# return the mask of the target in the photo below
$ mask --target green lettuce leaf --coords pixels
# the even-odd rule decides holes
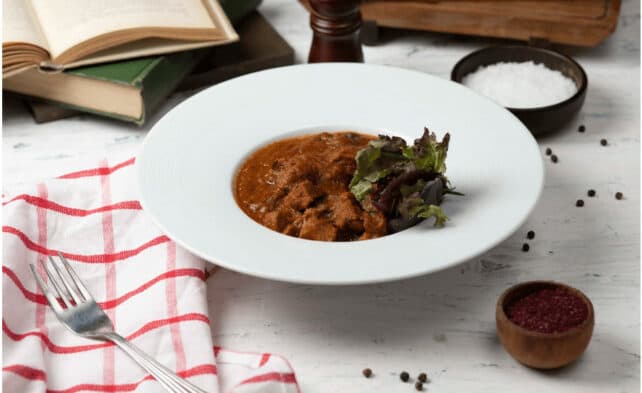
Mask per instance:
[[[362,201],[372,190],[374,183],[364,179],[361,179],[355,184],[350,186],[350,190],[358,201]]]
[[[420,194],[422,188],[419,188],[419,183],[423,183],[425,185],[426,183],[422,181],[418,181],[415,185],[405,189],[406,192],[412,188],[417,188],[418,190],[402,197],[397,205],[395,218],[397,222],[396,225],[400,228],[405,228],[413,225],[423,219],[434,217],[435,221],[434,225],[440,227],[444,225],[448,218],[439,206],[432,204],[427,204]],[[402,188],[402,196],[404,191]]]
[[[359,151],[356,156],[356,160],[357,168],[350,183],[350,189],[357,200],[362,201],[373,189],[372,185],[389,176],[396,167],[396,165],[405,159],[401,154],[398,147],[400,139],[405,144],[401,138],[395,138],[379,137],[381,138],[370,142],[367,147]],[[368,188],[363,182],[365,181],[371,183]]]
[[[443,227],[448,218],[440,207],[435,205],[427,205],[423,204],[415,207],[411,212],[412,215],[419,218],[426,219],[433,217],[435,218],[434,226],[439,227]]]
[[[356,158],[357,167],[350,184],[350,189],[360,202],[373,191],[374,187],[368,187],[361,182],[365,180],[373,184],[390,176],[398,175],[416,170],[420,170],[442,174],[446,171],[445,160],[446,160],[449,138],[449,134],[445,134],[441,142],[436,139],[438,138],[425,127],[422,137],[415,140],[413,146],[408,146],[402,138],[380,135],[379,139],[369,142],[368,146],[357,153]]]
[[[424,133],[421,138],[417,139],[412,147],[412,153],[409,152],[403,153],[408,155],[415,165],[417,169],[436,172],[441,174],[445,173],[446,169],[445,161],[446,159],[450,136],[447,132],[443,137],[441,142],[438,141],[436,135],[432,133],[426,128],[424,128]]]
[[[356,170],[350,183],[350,190],[358,201],[374,206],[385,213],[389,221],[389,230],[395,232],[409,227],[424,219],[435,218],[434,226],[443,226],[448,218],[439,206],[443,197],[446,193],[459,195],[450,184],[445,175],[447,154],[450,136],[447,132],[440,142],[435,134],[424,128],[424,133],[409,146],[402,138],[380,135],[378,139],[369,142],[368,146],[358,152],[356,156]]]
[[[400,188],[401,196],[406,197],[414,193],[418,193],[422,191],[426,184],[426,180],[420,179],[415,184],[411,185],[402,185]]]

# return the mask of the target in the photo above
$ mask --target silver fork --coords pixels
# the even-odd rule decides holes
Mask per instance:
[[[58,251],[60,262],[49,256],[50,263],[40,262],[48,277],[51,287],[46,284],[32,263],[30,267],[39,287],[59,320],[71,331],[83,337],[104,341],[111,341],[120,348],[160,383],[168,392],[177,393],[207,393],[188,381],[180,377],[135,346],[114,331],[113,323],[97,303],[64,256]],[[61,298],[63,305],[58,302],[57,297]]]

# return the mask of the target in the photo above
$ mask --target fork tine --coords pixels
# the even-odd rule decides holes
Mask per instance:
[[[50,261],[68,292],[74,300],[76,304],[80,304],[83,300],[79,293],[76,286],[71,284],[69,279],[65,277],[65,275],[61,269],[60,262],[55,260],[50,256],[48,256]],[[73,285],[76,289],[72,288]]]
[[[62,254],[61,252],[57,252],[58,255],[70,276],[74,282],[75,285],[81,293],[86,301],[93,300],[93,297],[82,281],[73,269],[66,258]]]
[[[69,296],[66,291],[59,282],[59,276],[48,263],[42,262],[45,268],[45,270],[50,281],[58,295],[62,300],[67,308],[69,308],[73,306],[69,300]]]
[[[51,308],[57,313],[63,312],[62,308],[58,302],[55,296],[44,282],[40,275],[36,270],[35,264],[30,264],[30,268],[37,283],[43,294],[46,298]]]

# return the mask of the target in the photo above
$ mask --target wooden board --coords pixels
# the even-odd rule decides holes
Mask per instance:
[[[364,21],[374,21],[378,26],[470,35],[514,39],[528,41],[540,41],[581,46],[594,46],[599,44],[615,30],[620,8],[620,0],[362,0],[361,10]]]
[[[63,107],[43,101],[38,101],[34,99],[28,99],[24,101],[36,123],[45,123],[78,115],[80,112],[75,110]]]
[[[240,37],[240,41],[231,45],[214,47],[212,51],[178,87],[178,91],[193,89],[212,85],[231,78],[265,69],[294,64],[294,50],[258,11],[253,11],[241,22],[235,25]]]
[[[259,12],[254,11],[235,26],[241,40],[233,45],[220,46],[212,48],[204,60],[179,84],[176,91],[194,90],[212,85],[234,77],[264,69],[294,64],[294,50],[278,33]],[[36,101],[26,100],[36,123],[44,123],[69,117],[82,113],[77,111],[59,107],[53,104]]]

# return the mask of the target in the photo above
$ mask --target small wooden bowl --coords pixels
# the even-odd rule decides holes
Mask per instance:
[[[520,362],[530,367],[538,369],[554,369],[570,364],[582,355],[590,341],[594,326],[594,310],[591,302],[581,291],[563,284],[551,281],[531,281],[516,285],[508,289],[499,297],[496,308],[496,323],[498,335],[503,346],[511,356]],[[577,296],[585,302],[588,308],[588,314],[586,320],[579,325],[561,333],[541,333],[528,330],[517,325],[508,318],[505,312],[505,307],[514,300],[540,289],[562,287]]]
[[[502,62],[523,62],[532,61],[537,64],[543,64],[550,69],[559,71],[567,77],[574,81],[578,90],[573,96],[561,102],[546,106],[530,108],[506,108],[523,122],[534,136],[540,136],[557,130],[570,121],[581,108],[584,102],[588,85],[588,79],[584,70],[578,63],[568,56],[552,50],[525,46],[513,45],[509,46],[495,46],[474,51],[457,62],[451,73],[451,80],[461,83],[464,76],[475,71],[481,66],[486,66]]]

